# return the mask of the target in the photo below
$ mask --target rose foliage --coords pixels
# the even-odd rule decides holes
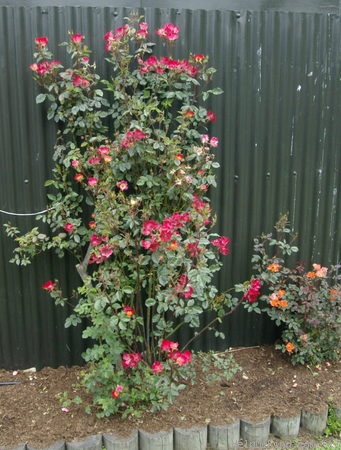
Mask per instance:
[[[252,260],[255,275],[244,294],[250,302],[247,306],[249,310],[266,313],[281,329],[281,342],[276,345],[278,349],[290,355],[291,363],[296,364],[304,364],[316,366],[324,362],[336,362],[340,355],[341,333],[341,303],[340,266],[323,267],[321,264],[315,263],[307,269],[301,261],[290,265],[288,259],[299,250],[294,244],[296,237],[290,228],[285,214],[278,222],[275,227],[275,233],[263,234],[254,240],[254,253]]]
[[[166,407],[184,386],[183,381],[191,377],[192,352],[175,340],[176,332],[185,324],[194,329],[199,328],[201,315],[207,310],[216,311],[219,319],[235,306],[237,301],[229,296],[218,296],[211,279],[221,266],[220,256],[229,254],[229,238],[213,233],[214,220],[207,191],[216,185],[214,171],[219,165],[213,160],[218,138],[209,135],[209,123],[216,120],[215,114],[203,105],[210,96],[220,94],[222,90],[209,87],[215,69],[208,66],[208,56],[201,54],[191,54],[188,59],[175,59],[170,55],[181,30],[173,24],[166,24],[156,31],[155,39],[166,42],[167,56],[157,57],[152,54],[153,43],[148,42],[148,24],[137,18],[130,18],[125,25],[104,35],[104,44],[111,75],[104,80],[97,74],[83,35],[71,33],[68,42],[63,43],[72,62],[69,68],[54,58],[48,47],[48,37],[36,38],[35,61],[30,67],[42,91],[37,97],[37,103],[49,102],[47,117],[54,120],[58,127],[54,158],[53,178],[45,183],[51,188],[48,213],[37,217],[49,226],[51,233],[43,233],[37,227],[22,236],[15,227],[8,225],[7,232],[17,241],[13,261],[23,265],[28,264],[34,255],[53,248],[61,258],[66,251],[74,255],[82,283],[75,294],[77,301],[65,326],[76,325],[85,319],[87,324],[82,336],[92,343],[83,354],[88,367],[84,374],[83,384],[92,395],[95,408],[99,415],[130,414],[147,407],[155,410]],[[60,304],[66,304],[58,280],[49,280],[41,286]]]

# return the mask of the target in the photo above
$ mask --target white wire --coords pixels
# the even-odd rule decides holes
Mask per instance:
[[[16,213],[5,211],[0,209],[0,213],[7,214],[5,215],[20,216],[35,216],[41,214],[43,214],[53,209],[54,208],[50,208],[34,213]]]

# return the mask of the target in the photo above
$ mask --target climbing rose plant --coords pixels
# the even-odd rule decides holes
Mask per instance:
[[[50,53],[48,37],[36,37],[35,61],[30,67],[42,91],[37,97],[37,103],[49,102],[47,117],[54,120],[58,128],[53,158],[55,162],[52,179],[45,184],[53,189],[48,195],[50,203],[48,213],[37,217],[50,227],[48,235],[37,227],[22,236],[15,227],[7,225],[7,233],[17,241],[13,261],[23,265],[28,264],[34,255],[53,248],[61,258],[70,251],[77,260],[76,267],[82,282],[75,295],[77,300],[65,326],[76,325],[85,319],[84,339],[91,343],[83,355],[88,364],[83,376],[83,386],[92,394],[94,407],[99,415],[128,414],[147,408],[154,410],[166,407],[184,386],[184,381],[193,377],[191,365],[192,352],[176,339],[176,332],[185,324],[193,329],[198,329],[203,311],[215,311],[219,320],[235,308],[238,301],[230,296],[219,295],[211,280],[221,266],[220,256],[229,254],[229,238],[211,232],[215,222],[207,192],[211,188],[216,186],[214,171],[219,165],[214,160],[214,153],[219,143],[218,138],[209,134],[209,125],[216,120],[216,114],[202,105],[210,96],[220,94],[222,90],[209,87],[215,69],[208,66],[208,56],[201,54],[191,54],[188,59],[174,59],[171,54],[180,33],[179,27],[169,23],[156,30],[156,38],[165,41],[168,55],[159,58],[152,54],[153,44],[147,41],[149,33],[148,24],[133,16],[125,25],[104,35],[104,44],[111,75],[106,79],[101,79],[89,57],[90,53],[82,34],[70,34],[69,41],[63,43],[71,60],[71,66],[67,68]],[[52,278],[40,286],[59,304],[67,303],[58,280]]]

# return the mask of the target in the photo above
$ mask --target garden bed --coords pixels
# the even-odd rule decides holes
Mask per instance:
[[[123,420],[116,417],[105,419],[99,419],[84,412],[84,405],[71,405],[68,412],[64,412],[56,395],[65,391],[79,391],[72,387],[78,380],[80,367],[51,369],[46,368],[38,372],[26,372],[20,371],[15,375],[9,371],[0,371],[0,382],[19,380],[20,384],[0,387],[0,445],[13,447],[24,443],[33,448],[45,448],[59,441],[71,442],[75,440],[79,441],[90,436],[114,435],[119,438],[129,437],[134,430],[146,433],[155,433],[177,429],[187,429],[195,428],[220,431],[218,426],[225,426],[239,420],[247,422],[261,423],[271,417],[287,418],[299,415],[304,411],[315,413],[323,411],[330,402],[341,406],[341,364],[325,364],[319,367],[292,366],[286,356],[276,351],[271,347],[236,348],[232,351],[241,369],[232,379],[221,382],[206,382],[205,375],[199,372],[197,382],[193,385],[189,384],[167,411],[155,413],[144,413],[142,417],[130,417]]]

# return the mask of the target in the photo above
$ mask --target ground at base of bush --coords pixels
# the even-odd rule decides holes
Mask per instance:
[[[79,395],[80,391],[73,387],[78,382],[81,368],[77,367],[68,368],[60,367],[56,369],[46,368],[38,372],[10,371],[0,370],[0,382],[17,381],[18,385],[0,385],[0,446],[15,446],[22,443],[28,443],[31,447],[42,448],[62,439],[68,442],[97,434],[114,434],[118,436],[127,436],[134,429],[156,432],[176,428],[188,428],[207,424],[220,425],[229,423],[238,418],[242,418],[258,421],[270,415],[289,417],[304,409],[316,411],[331,403],[341,406],[341,362],[334,364],[326,364],[316,367],[292,366],[287,356],[277,351],[271,346],[230,349],[241,369],[230,380],[208,381],[198,367],[197,381],[194,385],[190,383],[168,410],[155,413],[145,413],[140,417],[99,419],[84,412],[84,405],[70,405],[68,412],[63,411],[57,395],[66,391]]]

